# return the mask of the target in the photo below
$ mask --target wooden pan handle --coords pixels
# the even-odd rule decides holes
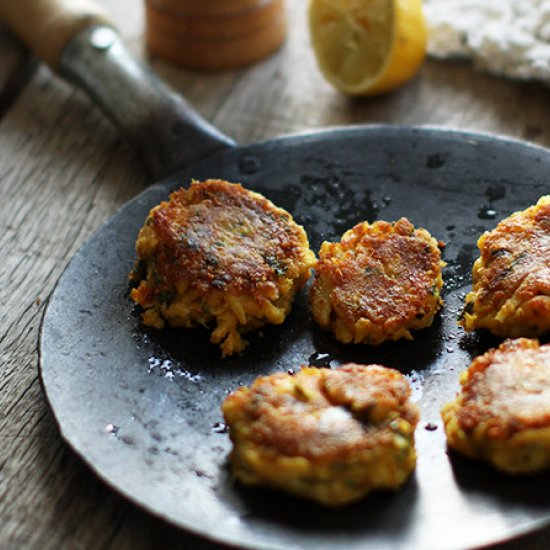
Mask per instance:
[[[151,70],[132,56],[101,9],[91,0],[0,0],[0,18],[41,58],[62,76],[85,91],[119,129],[121,133],[136,150],[155,178],[166,177],[196,160],[218,151],[234,147],[236,143],[205,120],[184,100],[167,87]]]
[[[65,47],[78,32],[87,27],[95,25],[102,25],[113,26],[112,22],[100,7],[91,0],[1,0],[0,5],[0,19],[27,45],[54,70],[58,70],[61,54]]]

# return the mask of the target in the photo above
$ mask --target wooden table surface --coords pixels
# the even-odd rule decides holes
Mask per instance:
[[[1,549],[38,548],[165,548],[218,549],[148,515],[108,489],[63,442],[41,391],[37,367],[37,344],[39,327],[45,303],[66,263],[90,234],[120,206],[151,183],[139,160],[84,94],[55,77],[47,68],[33,61],[6,32],[0,31],[0,544]],[[351,100],[336,93],[319,75],[308,42],[305,18],[305,0],[288,1],[290,30],[286,45],[272,57],[248,69],[215,74],[197,74],[172,67],[154,59],[149,60],[162,77],[187,98],[208,120],[242,144],[284,134],[334,125],[377,123],[435,125],[502,134],[550,147],[550,91],[537,83],[518,83],[476,73],[467,63],[426,62],[416,79],[397,92],[372,99]],[[136,55],[145,56],[143,42],[143,10],[139,2],[102,0]],[[541,550],[550,547],[550,529],[497,548]]]

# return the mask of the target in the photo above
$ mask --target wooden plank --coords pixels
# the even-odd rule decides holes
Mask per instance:
[[[108,489],[63,442],[43,396],[37,376],[36,343],[45,302],[67,262],[86,238],[116,209],[150,183],[136,156],[123,144],[113,128],[84,95],[56,78],[43,66],[16,96],[0,125],[0,407],[0,549],[114,548],[118,549],[177,548],[205,550],[219,547],[199,540],[151,517]],[[412,84],[385,97],[354,101],[337,94],[319,75],[309,47],[305,24],[305,1],[288,2],[291,26],[288,42],[279,52],[262,63],[243,70],[217,74],[200,74],[180,70],[157,60],[151,61],[160,74],[225,132],[246,143],[283,134],[331,125],[366,123],[442,124],[521,137],[546,145],[550,144],[548,93],[542,86],[515,83],[475,74],[468,65],[428,62]],[[141,2],[103,0],[133,50],[143,57],[143,15]],[[539,550],[550,547],[550,530],[501,547],[510,550]]]

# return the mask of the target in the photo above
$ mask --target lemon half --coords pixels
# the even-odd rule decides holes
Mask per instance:
[[[309,0],[309,22],[312,45],[320,69],[326,79],[342,92],[349,95],[372,95],[392,90],[402,85],[414,76],[425,58],[427,39],[426,25],[422,8],[422,0]]]

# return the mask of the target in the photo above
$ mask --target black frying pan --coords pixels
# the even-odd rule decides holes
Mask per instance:
[[[507,539],[550,523],[550,476],[509,478],[483,465],[447,453],[439,413],[441,405],[456,395],[458,374],[477,355],[500,341],[486,335],[467,335],[455,324],[469,281],[478,236],[512,211],[525,208],[549,190],[550,150],[484,135],[437,129],[374,126],[331,130],[238,147],[201,121],[183,104],[133,64],[118,41],[104,32],[90,49],[91,29],[85,29],[65,49],[62,72],[85,84],[136,142],[135,134],[102,89],[94,89],[94,81],[107,67],[111,78],[141,84],[138,90],[129,87],[140,122],[138,137],[158,128],[158,105],[168,105],[164,131],[167,136],[159,152],[140,137],[136,140],[154,173],[179,165],[180,170],[154,185],[126,205],[85,244],[70,263],[52,295],[43,322],[40,347],[42,384],[63,437],[94,471],[113,488],[156,515],[206,538],[247,548],[294,549],[380,548],[425,549],[469,548]],[[417,334],[415,342],[398,342],[375,347],[342,345],[313,324],[303,292],[286,322],[251,335],[246,353],[223,360],[203,329],[152,331],[142,327],[129,299],[127,277],[134,260],[134,239],[149,209],[192,178],[210,177],[239,181],[289,210],[305,226],[315,250],[324,239],[332,240],[360,220],[408,218],[445,242],[445,307],[432,327]],[[415,475],[398,494],[376,494],[352,506],[332,511],[271,491],[246,489],[232,483],[226,461],[230,445],[219,408],[226,393],[264,373],[294,369],[307,362],[332,369],[347,361],[384,364],[399,369],[409,377],[423,414],[417,433],[418,466]],[[170,147],[184,135],[191,141],[180,157]],[[87,72],[78,69],[84,56]]]

